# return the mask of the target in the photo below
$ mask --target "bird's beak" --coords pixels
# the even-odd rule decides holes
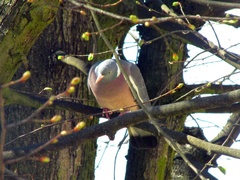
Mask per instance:
[[[100,74],[97,78],[95,82],[95,84],[99,83],[104,77],[104,76]]]

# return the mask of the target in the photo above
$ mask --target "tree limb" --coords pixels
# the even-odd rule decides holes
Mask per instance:
[[[234,113],[227,122],[225,126],[224,126],[222,130],[211,142],[215,144],[219,144],[223,146],[227,146],[230,147],[235,141],[239,134],[240,130],[239,121],[240,123],[240,114],[238,113]],[[221,154],[214,154],[208,163],[203,167],[201,171],[203,171],[207,168],[207,164],[211,164],[221,156]]]
[[[239,113],[235,113],[233,114],[232,114],[227,122],[223,128],[220,132],[211,142],[215,144],[223,144],[223,142],[225,146],[229,146],[230,147],[235,141],[239,134],[240,130],[240,115]]]
[[[157,24],[158,28],[159,28],[163,31],[168,32],[173,32],[172,36],[173,35],[181,39],[185,42],[196,46],[210,52],[211,53],[217,56],[238,69],[240,69],[240,56],[234,53],[228,52],[228,51],[217,46],[212,42],[208,40],[202,35],[196,31],[193,30],[189,28],[188,24],[184,23],[182,22],[184,21],[179,22],[178,19],[185,18],[197,18],[196,16],[183,16],[165,17],[155,18],[157,19],[153,21],[151,18],[154,16],[158,17],[159,13],[157,14],[153,12],[149,12],[145,8],[146,14],[150,15],[149,16],[149,19],[138,19],[138,23],[141,24],[145,24],[143,23],[148,22],[153,24]],[[78,7],[83,7],[92,11],[107,15],[108,16],[118,19],[127,21],[131,22],[133,21],[129,18],[121,16],[111,13],[105,11],[97,8],[85,5],[86,4],[79,3],[73,0],[69,1]],[[208,17],[198,17],[198,20],[199,19],[206,20],[210,18]]]
[[[30,93],[19,91],[12,89],[6,89],[5,93],[4,94],[4,98],[7,102],[7,104],[16,104],[23,105],[31,107],[35,107],[38,108],[48,100],[48,98],[39,96],[37,95],[33,95]],[[70,101],[60,100],[56,100],[53,104],[47,108],[52,109],[67,110],[81,113],[87,115],[93,115],[99,117],[101,116],[102,110],[102,109],[82,104],[83,103]],[[201,113],[230,113],[239,112],[240,108],[240,103],[237,102],[233,104],[223,104],[220,106],[215,107],[211,107],[204,109],[203,108],[198,112]],[[165,107],[167,105],[162,105],[161,107]],[[172,112],[172,115],[175,115],[175,112]]]
[[[197,3],[195,4],[199,4],[214,8],[222,8],[223,12],[224,11],[235,8],[240,8],[240,3],[228,2],[219,1],[209,0],[188,0],[186,1]]]
[[[48,100],[48,98],[37,95],[34,95],[30,93],[19,91],[12,89],[5,89],[4,92],[4,98],[6,102],[6,104],[17,104],[26,106],[39,108],[41,106]],[[102,113],[102,109],[86,105],[83,104],[79,102],[66,101],[62,100],[55,100],[51,106],[48,106],[49,110],[50,109],[68,110],[78,112],[87,115],[95,114],[95,116],[99,116],[100,117]]]
[[[240,85],[237,84],[233,85],[229,85],[215,84],[211,84],[210,87],[206,87],[206,84],[195,84],[191,85],[185,84],[183,88],[182,88],[184,92],[188,92],[192,90],[193,90],[197,89],[196,90],[194,93],[193,91],[194,95],[192,96],[196,96],[200,94],[198,93],[205,94],[217,94],[224,93],[238,89],[240,89]],[[203,88],[200,87],[205,87]]]
[[[89,140],[94,139],[103,135],[110,134],[124,127],[141,122],[147,121],[147,116],[142,110],[138,110],[112,119],[107,122],[92,126],[75,133],[59,138],[58,143],[50,145],[39,153],[48,152],[58,150],[72,146],[77,146],[84,142]],[[184,101],[171,104],[153,107],[149,109],[151,114],[156,117],[157,116],[162,118],[179,115],[187,114],[201,111],[201,109],[207,109],[234,103],[240,101],[240,90],[236,90],[231,92],[219,95],[209,97],[197,98],[188,101]],[[176,132],[162,127],[165,133],[176,140],[181,143],[188,143],[194,146],[205,150],[214,153],[219,153],[233,157],[240,158],[240,151],[238,150],[209,143],[191,136],[188,136],[182,133]],[[12,159],[16,157],[23,156],[27,154],[42,145],[43,143],[12,150],[5,151],[3,155],[5,160]]]

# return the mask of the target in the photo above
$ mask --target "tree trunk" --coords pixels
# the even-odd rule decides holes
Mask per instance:
[[[90,15],[90,12],[86,10],[86,15],[81,15],[80,13],[66,9],[66,3],[64,7],[60,8],[55,21],[48,26],[39,37],[29,53],[25,48],[23,53],[20,49],[22,57],[27,54],[29,54],[22,64],[19,60],[9,68],[11,71],[9,76],[5,73],[0,74],[4,76],[1,80],[3,82],[8,82],[12,77],[11,73],[17,71],[14,75],[13,79],[19,78],[25,70],[30,70],[32,74],[30,80],[23,84],[14,85],[15,89],[32,93],[37,94],[46,87],[52,87],[51,93],[43,91],[42,95],[58,94],[64,91],[73,77],[78,76],[81,78],[81,82],[73,96],[80,99],[82,103],[89,105],[95,106],[96,104],[86,85],[86,76],[73,67],[67,66],[61,62],[57,62],[50,58],[52,53],[58,50],[63,50],[70,54],[78,54],[85,55],[94,52],[100,52],[108,50],[102,40],[95,32],[97,31]],[[6,165],[7,168],[28,179],[90,179],[94,179],[94,166],[96,151],[96,140],[85,143],[78,147],[72,147],[56,152],[50,154],[51,163],[42,163],[37,161],[38,156],[22,162]],[[58,134],[63,130],[67,130],[72,129],[79,120],[85,120],[88,126],[97,123],[97,120],[90,120],[78,114],[67,111],[53,110],[45,110],[34,119],[49,119],[56,114],[60,114],[65,119],[75,119],[60,125],[42,129],[36,132],[7,145],[5,149],[10,149],[46,141]],[[18,121],[31,115],[36,109],[19,105],[9,105],[5,107],[7,124]],[[41,127],[44,123],[31,122],[8,130],[6,142],[13,140],[21,135],[32,131]],[[109,29],[107,35],[110,42],[112,42],[113,46],[117,46],[120,41],[129,28],[129,24],[122,24],[115,29]],[[109,27],[119,22],[113,19],[109,19],[103,16],[99,16],[99,21],[103,28]],[[133,6],[129,4],[127,9],[125,2],[116,8],[118,8],[119,13],[127,14],[126,11],[133,11]],[[84,41],[81,37],[82,33],[87,32],[93,32],[89,41]],[[110,53],[98,56],[99,60],[113,55]],[[14,56],[8,61],[3,62],[7,64],[11,60],[18,57]],[[116,12],[115,6],[109,10]],[[20,9],[24,2],[21,2],[18,7]],[[13,41],[22,43],[8,37]],[[86,57],[81,59],[86,60]]]
[[[146,45],[142,45],[141,48],[138,63],[146,83],[150,98],[154,98],[174,88],[181,82],[183,82],[183,78],[182,73],[183,63],[170,64],[169,62],[172,58],[173,53],[175,53],[179,56],[179,60],[183,60],[185,56],[185,45],[170,36],[152,42],[153,39],[161,36],[161,33],[155,29],[141,25],[137,26],[142,40],[151,42],[152,43]],[[174,153],[163,138],[160,138],[158,148],[150,150],[145,150],[141,151],[135,149],[130,146],[128,153],[128,161],[126,175],[126,179],[137,179],[141,180],[148,179],[156,179],[160,180],[171,179],[171,173],[174,157]],[[175,117],[164,119],[160,117],[159,123],[164,125],[171,129],[180,130],[183,128],[185,117]],[[175,93],[162,98],[155,103],[159,104],[166,104],[174,101],[179,94]],[[148,13],[142,10],[139,10],[139,17],[144,18],[149,18]]]
[[[60,9],[54,22],[48,26],[40,36],[32,48],[27,58],[28,62],[21,65],[14,77],[14,79],[19,78],[24,71],[30,70],[32,74],[31,79],[25,83],[14,87],[19,90],[37,94],[46,87],[52,87],[52,94],[57,94],[64,91],[73,77],[78,76],[82,79],[82,83],[79,86],[73,96],[82,100],[89,105],[94,105],[92,96],[89,96],[89,92],[85,82],[86,82],[86,77],[74,67],[67,66],[59,62],[55,62],[49,58],[54,51],[61,49],[74,54],[86,54],[92,51],[94,43],[92,42],[86,42],[81,39],[81,34],[91,28],[91,21],[89,16],[82,16],[78,13]],[[12,165],[8,165],[8,168],[18,173],[19,175],[41,180],[42,179],[94,179],[94,164],[96,152],[96,141],[89,141],[78,147],[70,147],[61,151],[52,153],[50,156],[50,163],[43,163],[33,160],[26,161]],[[65,119],[73,119],[75,120],[59,125],[44,129],[19,140],[12,145],[7,146],[7,148],[19,147],[46,141],[55,136],[63,130],[69,130],[80,120],[85,120],[88,126],[89,126],[97,122],[95,121],[86,119],[82,115],[66,111],[46,110],[38,115],[35,119],[49,119],[56,114],[60,114]],[[6,107],[7,123],[15,122],[25,118],[35,111],[35,109],[22,106],[12,105]],[[41,127],[41,123],[36,123],[32,122],[12,129],[8,131],[7,142],[21,135]],[[50,93],[43,92],[46,96]]]

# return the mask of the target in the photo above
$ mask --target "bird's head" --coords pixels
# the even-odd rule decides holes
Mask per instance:
[[[107,59],[109,60],[106,60],[102,62],[96,67],[95,72],[97,76],[96,83],[99,83],[100,81],[104,83],[106,83],[110,82],[114,80],[119,76],[120,72],[119,67],[117,65],[116,61],[111,59]]]

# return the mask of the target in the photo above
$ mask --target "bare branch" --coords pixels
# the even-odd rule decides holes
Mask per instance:
[[[207,84],[196,84],[190,85],[186,84],[182,89],[186,92],[188,92],[192,90],[193,90],[197,89],[196,90],[200,88],[202,88],[200,90],[198,91],[192,92],[195,94],[192,96],[196,96],[199,95],[199,92],[202,94],[212,94],[214,92],[216,94],[220,93],[224,93],[235,90],[240,88],[240,85],[237,84],[233,85],[228,85],[216,84],[212,84],[208,87],[205,87],[206,85]],[[203,88],[200,87],[204,87],[206,88]]]
[[[8,90],[4,91],[4,98],[8,101],[5,103],[10,104],[17,104],[24,105],[26,106],[39,108],[41,106],[48,100],[48,98],[37,95],[34,95],[30,93],[19,91],[12,89],[6,89]],[[77,112],[82,113],[87,115],[91,115],[93,114],[96,116],[101,116],[102,114],[102,109],[86,105],[83,104],[79,102],[66,101],[59,99],[57,100],[55,100],[52,105],[47,107],[47,109],[53,109],[68,110]]]
[[[211,142],[222,145],[222,146],[226,146],[230,147],[235,141],[239,134],[240,130],[239,121],[240,123],[240,114],[238,113],[236,113],[232,115],[226,124],[223,128],[222,130]],[[201,171],[203,171],[207,168],[207,164],[210,164],[220,157],[221,154],[214,154],[210,161],[203,167]]]
[[[239,3],[229,2],[216,1],[212,0],[208,1],[210,0],[187,0],[187,1],[196,3],[197,4],[205,5],[206,6],[216,8],[222,8],[227,9],[236,8],[240,8],[240,4]]]
[[[138,23],[141,24],[145,24],[147,21],[149,25],[153,24],[157,24],[158,27],[164,31],[170,32],[173,31],[179,30],[182,32],[178,33],[174,33],[177,37],[182,39],[186,42],[192,44],[210,52],[219,57],[228,63],[237,68],[240,69],[239,61],[240,57],[239,55],[229,52],[217,46],[213,43],[197,32],[190,29],[187,24],[182,21],[178,21],[178,19],[188,18],[189,19],[201,19],[205,21],[208,20],[224,20],[221,18],[212,17],[198,16],[188,15],[186,16],[180,16],[166,17],[154,18],[154,21],[152,18],[146,19],[138,19]],[[82,7],[98,13],[104,14],[113,18],[122,20],[132,22],[131,18],[129,18],[121,16],[108,12],[102,10],[85,4],[79,3],[73,0],[69,1],[78,7]],[[240,17],[235,17],[233,18],[229,18],[232,19],[240,19]],[[186,32],[188,33],[183,33]]]
[[[235,113],[231,115],[231,116],[224,127],[223,128],[221,132],[212,140],[211,141],[211,142],[219,144],[223,144],[230,147],[235,141],[239,134],[240,130],[240,115],[239,113]]]
[[[88,140],[95,139],[100,136],[112,133],[124,127],[141,122],[145,121],[147,120],[147,116],[142,110],[138,110],[112,119],[104,123],[92,126],[82,130],[79,132],[68,135],[60,138],[57,144],[52,144],[47,147],[39,153],[49,152],[62,149],[71,146],[77,146]],[[179,115],[188,114],[194,112],[198,112],[202,109],[207,109],[234,103],[240,100],[240,90],[236,90],[225,94],[208,97],[199,98],[191,99],[193,100],[179,102],[167,105],[158,106],[150,108],[150,112],[153,116],[157,117],[158,116],[162,118]],[[194,146],[199,148],[204,149],[213,153],[219,153],[238,158],[240,158],[240,151],[233,149],[217,145],[214,145],[198,139],[191,136],[187,136],[182,133],[176,132],[162,127],[162,130],[166,133],[172,138],[176,139],[179,143],[188,143]],[[16,157],[23,156],[31,152],[35,149],[42,145],[44,143],[30,146],[4,152],[4,160],[12,159]]]

